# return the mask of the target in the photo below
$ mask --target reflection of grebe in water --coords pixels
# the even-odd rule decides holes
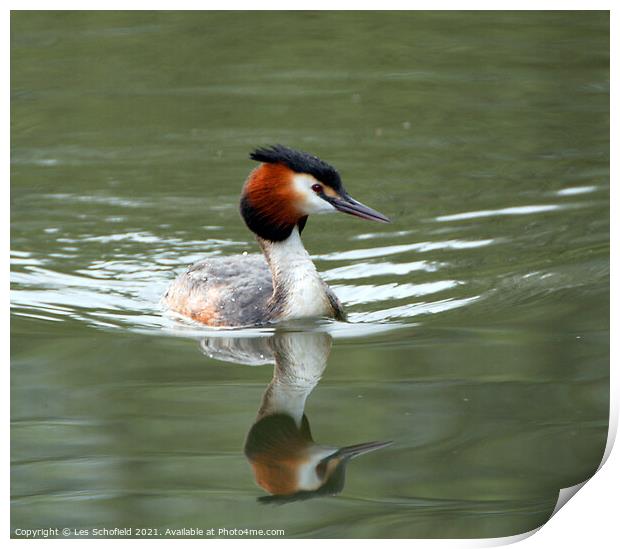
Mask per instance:
[[[248,177],[241,194],[241,214],[248,228],[255,233],[264,257],[256,254],[204,259],[191,266],[170,285],[163,300],[168,309],[207,325],[232,327],[256,325],[282,320],[313,317],[344,318],[344,311],[337,297],[320,277],[301,240],[300,236],[309,214],[341,211],[365,219],[389,223],[388,218],[351,198],[342,185],[339,174],[333,167],[314,156],[278,145],[270,148],[258,149],[250,157],[262,163]]]
[[[232,339],[214,338],[202,341],[203,350],[212,357],[239,362],[257,364],[275,361],[274,375],[264,394],[256,419],[247,436],[244,450],[253,470],[257,483],[272,495],[259,498],[262,502],[286,502],[339,493],[344,487],[346,466],[350,459],[371,451],[388,446],[390,442],[372,442],[339,448],[317,444],[311,435],[309,422],[304,412],[306,400],[319,381],[326,365],[331,348],[331,337],[324,333],[290,333],[277,333],[269,339],[261,338],[238,340],[239,345],[235,346]]]

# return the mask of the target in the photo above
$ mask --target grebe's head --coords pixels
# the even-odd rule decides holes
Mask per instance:
[[[250,230],[266,240],[277,241],[286,240],[296,225],[302,230],[308,215],[316,213],[344,212],[365,219],[386,223],[390,221],[386,216],[354,200],[344,189],[338,172],[331,166],[313,155],[278,145],[257,149],[250,154],[250,158],[262,163],[259,167],[252,171],[243,188],[241,199],[241,214]]]

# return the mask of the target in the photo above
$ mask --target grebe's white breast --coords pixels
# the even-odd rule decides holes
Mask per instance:
[[[298,228],[295,227],[288,238],[280,242],[274,242],[259,240],[269,264],[274,282],[274,294],[273,305],[280,318],[287,319],[334,316],[334,306],[333,301],[335,297],[326,284],[320,277],[313,262],[303,245]]]

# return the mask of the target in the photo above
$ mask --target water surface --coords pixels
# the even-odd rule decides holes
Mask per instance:
[[[560,488],[580,482],[597,470],[607,434],[609,353],[609,42],[607,13],[209,13],[17,12],[12,15],[11,285],[12,289],[12,527],[282,528],[289,537],[477,537],[513,535],[539,526],[550,516]],[[263,345],[285,334],[323,334],[331,342],[324,372],[306,401],[305,413],[316,441],[334,448],[378,439],[393,445],[350,461],[341,493],[278,505],[264,504],[243,447],[273,373],[273,365],[224,361],[204,343],[221,335],[162,314],[158,300],[173,276],[199,257],[256,251],[256,244],[237,213],[239,190],[253,163],[246,158],[252,147],[277,142],[310,151],[335,164],[352,196],[391,216],[392,225],[379,225],[342,215],[311,218],[303,238],[319,269],[351,313],[349,324],[320,321],[228,334],[232,347]]]

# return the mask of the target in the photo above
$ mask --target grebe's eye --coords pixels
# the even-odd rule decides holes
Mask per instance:
[[[318,194],[321,192],[322,192],[322,187],[320,184],[316,183],[314,184],[313,184],[311,188],[314,192]]]

